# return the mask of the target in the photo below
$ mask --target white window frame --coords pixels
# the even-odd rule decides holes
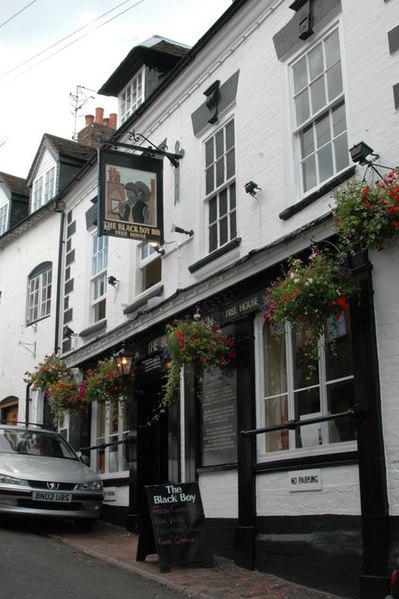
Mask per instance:
[[[235,116],[231,115],[214,131],[204,141],[204,180],[206,216],[207,244],[207,251],[211,253],[237,238],[237,200],[236,177],[236,149]],[[234,138],[232,145],[227,146],[226,132],[231,124]],[[218,139],[223,139],[223,150],[219,155],[216,148]],[[213,156],[208,158],[208,148],[212,144]]]
[[[106,309],[107,285],[108,251],[108,237],[93,235],[91,239],[91,319],[94,324],[105,319]]]
[[[43,190],[43,175],[42,175],[36,179],[33,184],[32,199],[32,212],[36,211],[37,210],[42,206]]]
[[[288,65],[289,74],[290,103],[292,115],[292,127],[294,146],[294,156],[296,188],[301,190],[300,195],[301,199],[311,194],[346,170],[350,166],[348,146],[349,126],[345,93],[346,85],[343,64],[343,46],[340,23],[338,21],[331,24],[318,35],[306,49],[292,59]],[[311,78],[309,67],[309,57],[321,43],[323,62],[323,70],[321,74],[324,78],[325,103],[313,113],[311,107],[309,116],[298,125],[295,104],[295,96],[299,95],[294,88],[294,68],[305,58],[307,65],[307,84],[302,90],[307,89],[309,93],[309,107],[311,103],[310,96],[311,82],[315,83],[320,77]],[[339,58],[340,68],[342,84],[342,91],[332,98],[328,99],[326,72],[330,71],[333,64],[326,68],[325,59],[325,41],[336,32],[338,33],[339,51]],[[302,166],[305,161],[301,149],[301,133],[312,126],[312,135],[308,135],[313,141],[315,151],[304,157],[310,159],[310,154],[315,156],[315,183],[306,189]],[[315,124],[321,121],[323,116],[328,117],[331,138],[325,143],[320,142],[320,146],[316,149],[317,139]],[[332,121],[333,112],[338,110],[343,104],[346,122],[344,130],[334,134]],[[331,174],[323,176],[320,172],[319,158],[323,151],[328,152],[331,146],[332,170]],[[337,147],[340,143],[344,146],[339,155],[342,163],[341,169],[337,161],[338,151]]]
[[[145,88],[145,71],[144,66],[135,74],[133,79],[129,81],[126,87],[124,88],[119,97],[120,119],[122,125],[137,109],[143,102],[145,98],[144,96]]]
[[[162,266],[161,257],[151,242],[144,242],[139,244],[139,269],[140,277],[139,275],[137,294],[139,295],[146,292],[149,289],[155,285],[159,284],[162,280]],[[160,272],[160,278],[151,285],[147,285],[147,270],[154,266],[155,261],[159,264]]]
[[[3,235],[8,229],[8,223],[9,207],[9,203],[7,202],[0,206],[0,235]]]
[[[308,431],[315,426],[320,428],[322,444],[314,444],[300,448],[295,446],[295,431],[288,431],[289,443],[289,448],[271,451],[266,451],[266,435],[271,433],[257,435],[257,450],[258,460],[262,462],[268,462],[313,455],[325,455],[331,453],[338,453],[356,450],[356,440],[332,442],[328,443],[328,421],[317,425],[308,425]],[[257,428],[263,428],[269,426],[266,421],[265,372],[264,337],[263,339],[265,322],[262,315],[258,315],[255,321],[255,350],[257,411]],[[300,389],[294,388],[293,379],[293,361],[290,324],[286,323],[281,334],[285,336],[287,363],[287,388],[286,392],[269,397],[269,399],[281,397],[286,393],[288,397],[288,420],[295,420],[295,395]],[[314,418],[328,415],[327,389],[329,385],[354,381],[354,374],[327,381],[324,353],[321,349],[319,364],[319,382],[315,385],[309,387],[320,388],[320,411],[303,417],[304,421],[308,417]],[[324,340],[320,340],[321,347]],[[300,427],[305,430],[307,427]]]
[[[44,173],[44,179],[43,204],[43,205],[47,203],[54,197],[55,193],[55,174],[56,168],[54,166]]]
[[[99,405],[97,401],[93,403],[92,414],[92,445],[108,444],[114,441],[122,441],[125,435],[128,431],[127,427],[126,408],[125,402],[120,401],[118,404],[118,421],[117,430],[112,431],[108,404]],[[91,467],[103,477],[110,478],[114,477],[116,478],[128,471],[128,464],[125,457],[125,445],[121,443],[117,445],[105,447],[104,449],[91,450]],[[116,468],[112,466],[112,458],[116,458]],[[100,417],[103,421],[100,423]]]
[[[50,316],[51,310],[52,276],[52,263],[43,263],[43,265],[39,265],[28,277],[27,304],[27,324],[29,325],[37,321]]]

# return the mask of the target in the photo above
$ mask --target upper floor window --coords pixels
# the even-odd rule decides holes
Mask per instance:
[[[338,29],[334,29],[292,65],[293,97],[295,117],[295,135],[297,139],[303,193],[307,193],[347,167],[349,163],[346,117]]]
[[[232,119],[220,129],[205,142],[205,179],[206,201],[208,209],[208,241],[209,253],[226,244],[237,236],[236,209],[235,162],[235,145],[234,120]]]
[[[33,184],[32,205],[32,212],[38,210],[42,206],[49,202],[53,198],[55,194],[55,174],[56,170],[55,166],[53,166],[35,180]]]
[[[144,70],[143,67],[129,83],[122,92],[120,96],[120,114],[121,124],[127,120],[144,100]]]
[[[7,231],[8,227],[8,202],[0,206],[0,235],[2,235]]]
[[[28,295],[27,318],[28,325],[40,319],[50,315],[52,282],[52,262],[44,262],[33,270],[28,279]]]
[[[140,250],[140,267],[141,277],[140,286],[137,293],[143,292],[157,283],[161,281],[162,275],[162,265],[160,256],[156,251],[155,247],[150,243],[142,243]]]
[[[54,197],[55,189],[55,167],[53,167],[45,173],[44,178],[44,189],[43,204],[45,204],[49,201]]]
[[[32,212],[35,211],[40,208],[42,204],[43,188],[43,176],[40,177],[34,181],[33,187],[32,208]]]
[[[107,279],[108,247],[108,237],[95,235],[92,239],[92,263],[91,274],[92,302],[92,321],[97,322],[105,318],[106,314],[106,301]]]
[[[319,344],[319,361],[311,367],[304,351],[304,338],[305,330],[293,331],[289,325],[278,332],[266,322],[263,326],[263,368],[261,367],[263,383],[260,414],[261,420],[260,426],[270,427],[280,425],[290,420],[304,421],[346,411],[353,407],[354,399],[354,382],[351,346],[351,334],[349,314],[342,314],[337,324],[335,350],[324,347],[322,339]],[[338,419],[301,426],[295,430],[283,430],[266,433],[259,441],[260,456],[269,457],[300,451],[323,451],[347,442],[353,444],[355,437],[354,423],[348,419]]]

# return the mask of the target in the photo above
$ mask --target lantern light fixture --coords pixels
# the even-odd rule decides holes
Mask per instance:
[[[134,356],[132,351],[130,350],[123,344],[119,352],[115,353],[113,356],[115,363],[117,369],[120,376],[130,376],[134,362]]]

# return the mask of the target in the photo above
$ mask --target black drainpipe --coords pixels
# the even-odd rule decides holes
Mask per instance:
[[[57,354],[60,348],[59,345],[60,318],[61,308],[61,292],[62,272],[63,257],[64,235],[65,212],[63,208],[60,207],[56,198],[55,205],[55,212],[59,212],[61,216],[60,223],[58,258],[57,278],[56,293],[56,301],[55,324],[54,347],[54,354]]]
[[[29,424],[30,404],[30,393],[31,383],[26,384],[25,404],[25,424],[27,428]]]

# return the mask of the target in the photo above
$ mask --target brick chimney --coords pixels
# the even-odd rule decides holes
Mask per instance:
[[[114,113],[110,113],[109,117],[104,118],[104,109],[100,107],[95,109],[95,116],[89,114],[85,116],[85,126],[78,134],[78,143],[95,148],[99,147],[100,141],[109,139],[113,134],[117,127],[117,115]]]
[[[104,109],[99,107],[95,109],[95,122],[101,124],[103,124],[104,113]]]

